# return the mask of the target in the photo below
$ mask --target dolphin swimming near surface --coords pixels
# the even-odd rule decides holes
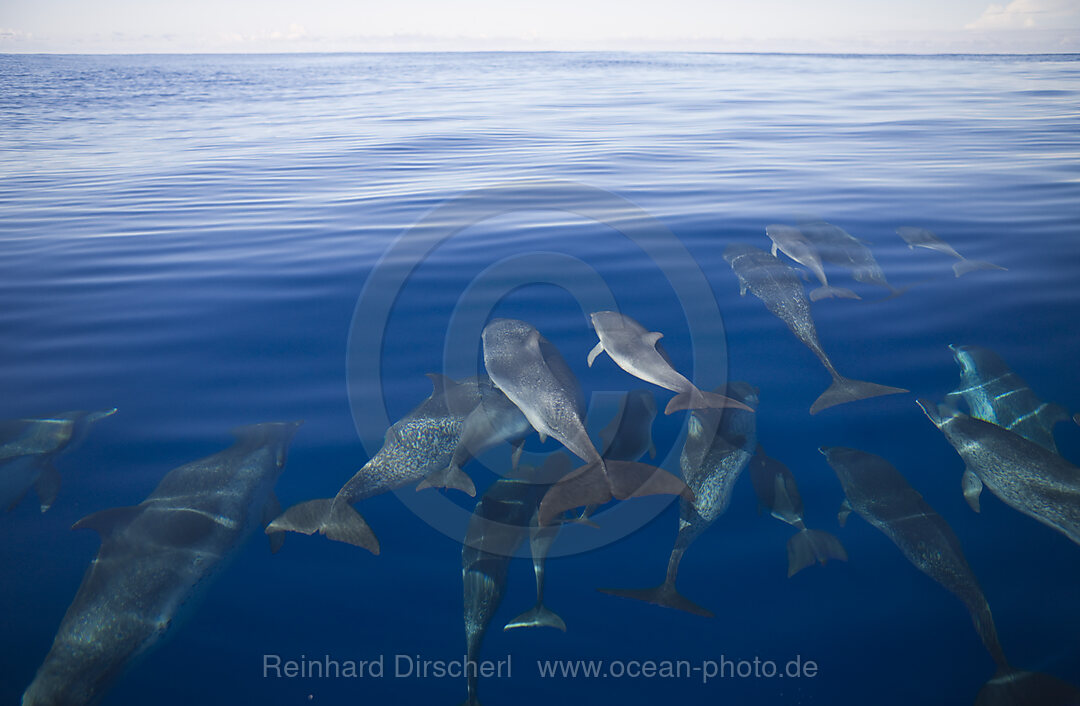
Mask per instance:
[[[459,468],[452,469],[453,458],[459,453],[461,439],[467,420],[483,399],[491,401],[501,394],[485,375],[455,381],[443,375],[430,374],[433,390],[431,395],[407,415],[391,426],[380,449],[333,497],[310,500],[292,506],[272,522],[267,531],[286,530],[310,535],[318,532],[333,540],[353,544],[378,554],[378,542],[362,516],[351,507],[355,502],[435,476],[430,484],[451,487],[475,496],[475,485]]]
[[[961,370],[960,386],[946,396],[946,402],[953,406],[961,399],[966,403],[971,416],[1007,429],[1056,453],[1057,448],[1053,435],[1053,428],[1056,423],[1068,418],[1068,412],[1057,404],[1042,402],[1028,386],[1025,381],[1012,371],[996,353],[983,347],[970,345],[949,345]]]
[[[663,333],[650,332],[629,316],[613,311],[601,311],[589,315],[600,340],[588,355],[587,363],[591,367],[597,356],[604,351],[621,368],[638,378],[677,393],[666,407],[665,414],[688,409],[735,407],[749,409],[739,402],[721,394],[703,392],[673,368],[666,355],[657,347]]]
[[[778,251],[782,251],[790,258],[810,270],[821,283],[821,287],[811,291],[809,295],[810,301],[817,301],[823,298],[837,298],[862,299],[857,294],[848,289],[829,286],[821,259],[813,246],[800,229],[792,226],[776,224],[766,226],[766,233],[772,242],[771,254],[775,257]]]
[[[97,703],[132,660],[148,651],[162,638],[184,603],[209,582],[209,576],[234,554],[253,531],[265,525],[276,504],[272,490],[284,467],[288,446],[300,422],[259,424],[235,429],[236,442],[228,449],[169,471],[146,500],[136,506],[109,509],[87,516],[73,527],[95,529],[103,541],[61,623],[51,649],[22,698],[22,706],[80,706]],[[279,534],[271,539],[272,549],[280,539]]]
[[[868,246],[838,226],[819,220],[800,222],[798,227],[807,240],[814,246],[822,260],[848,268],[852,271],[852,277],[857,281],[886,288],[895,296],[903,293],[905,289],[898,289],[889,283]]]
[[[961,482],[965,498],[974,511],[979,511],[979,496],[985,486],[1009,506],[1064,534],[1074,542],[1080,544],[1080,469],[1057,454],[1015,433],[993,424],[968,416],[947,405],[935,405],[924,398],[916,401],[966,463]]]
[[[691,494],[684,483],[666,471],[641,463],[603,459],[589,437],[584,425],[583,396],[580,385],[558,350],[531,325],[520,320],[494,319],[483,329],[483,357],[486,370],[492,381],[522,412],[543,441],[550,435],[586,463],[550,488],[541,505],[540,524],[546,524],[565,511],[575,507],[603,504],[615,497],[620,500],[654,494]]]
[[[887,460],[869,453],[844,447],[821,447],[821,451],[841,482],[846,497],[840,513],[841,525],[853,510],[887,536],[913,565],[959,598],[967,607],[979,636],[996,665],[996,675],[981,689],[975,706],[1037,705],[1042,706],[1073,706],[1080,694],[1069,685],[1048,675],[1015,670],[1007,661],[999,641],[989,605],[972,570],[965,559],[959,540],[949,525],[921,496]]]
[[[737,408],[721,410],[695,410],[691,415],[688,433],[680,459],[681,470],[687,485],[694,493],[694,499],[680,498],[678,533],[669,558],[665,581],[657,587],[642,589],[598,589],[605,593],[640,600],[711,618],[712,613],[678,593],[676,586],[679,564],[687,549],[729,506],[735,483],[749,462],[756,446],[756,430],[755,415]],[[746,382],[733,382],[726,391],[752,406],[758,404],[758,390]]]
[[[650,458],[656,457],[656,448],[652,438],[652,427],[657,411],[655,399],[651,392],[644,390],[632,390],[625,394],[620,401],[618,412],[608,425],[601,430],[600,435],[602,441],[601,454],[603,458],[612,460],[637,461],[648,451]]]
[[[0,423],[0,507],[9,511],[19,504],[33,486],[38,498],[41,512],[46,512],[54,503],[60,488],[60,476],[54,464],[57,457],[78,447],[94,423],[115,413],[117,408],[95,411],[72,411],[35,419],[12,420]]]
[[[837,371],[821,346],[802,285],[793,269],[768,253],[748,245],[732,244],[725,249],[723,257],[729,263],[740,282],[740,295],[750,291],[765,304],[769,311],[786,323],[795,336],[814,353],[833,378],[832,384],[811,406],[810,413],[815,414],[832,406],[877,396],[909,392],[909,390],[846,378]]]
[[[750,463],[752,482],[760,503],[770,511],[771,515],[797,529],[798,533],[791,537],[787,544],[788,566],[788,578],[816,562],[825,565],[829,559],[847,560],[847,553],[838,539],[827,531],[807,529],[804,521],[802,501],[794,477],[786,465],[766,455],[759,445]]]
[[[904,226],[896,229],[896,233],[908,244],[909,249],[920,247],[950,255],[960,261],[952,265],[956,277],[977,270],[1006,270],[1006,268],[987,262],[966,259],[947,243],[930,230],[919,227]]]

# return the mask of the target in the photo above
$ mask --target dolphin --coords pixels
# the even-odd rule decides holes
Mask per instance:
[[[799,229],[809,243],[813,245],[822,260],[848,268],[852,271],[852,276],[856,281],[887,288],[894,297],[902,293],[906,290],[896,288],[889,283],[868,246],[838,226],[820,220],[799,222]]]
[[[998,270],[1005,271],[1006,268],[987,262],[966,259],[947,243],[930,230],[919,227],[904,226],[896,229],[896,233],[908,244],[908,248],[914,250],[915,247],[920,247],[950,255],[960,261],[952,265],[956,277],[977,270]]]
[[[602,458],[614,460],[637,461],[648,451],[650,458],[656,458],[656,449],[651,432],[657,410],[654,396],[648,390],[633,390],[625,394],[620,401],[618,412],[608,425],[601,430],[600,435],[602,442]]]
[[[519,408],[539,435],[542,442],[550,435],[586,463],[551,488],[541,504],[540,524],[546,524],[566,510],[576,507],[601,504],[615,498],[620,500],[654,494],[691,494],[684,483],[670,473],[646,464],[603,459],[589,437],[583,421],[583,396],[580,385],[558,350],[531,325],[523,321],[508,319],[493,319],[482,332],[484,364],[491,381]]]
[[[808,529],[804,522],[802,501],[793,475],[783,463],[766,455],[760,445],[751,461],[751,478],[761,505],[769,509],[771,515],[797,529],[798,533],[791,537],[787,544],[788,566],[788,578],[816,562],[825,565],[829,559],[847,560],[847,553],[838,539],[828,532]]]
[[[482,642],[504,595],[510,561],[527,536],[537,537],[545,557],[550,543],[547,539],[556,528],[546,528],[538,536],[536,520],[539,504],[549,484],[529,477],[531,469],[522,467],[513,475],[500,478],[480,497],[470,518],[462,550],[463,610],[468,662],[476,662]],[[543,606],[543,560],[534,554],[538,595],[537,606],[508,624],[504,629],[538,625],[547,625],[565,630],[565,625],[559,617]],[[467,673],[467,706],[476,706],[479,702],[477,697],[478,677],[474,669]],[[540,468],[540,477],[547,474]]]
[[[822,286],[809,292],[810,301],[817,301],[823,298],[838,298],[861,299],[860,296],[848,289],[829,286],[821,259],[813,246],[800,229],[787,225],[773,224],[766,227],[766,234],[772,242],[771,254],[776,257],[778,250],[784,252],[787,256],[810,270],[817,278]]]
[[[890,539],[913,565],[959,598],[967,607],[979,636],[996,665],[996,675],[981,689],[976,702],[977,706],[1024,704],[1044,706],[1069,706],[1075,704],[1080,692],[1048,675],[1015,670],[1006,659],[999,641],[989,605],[972,570],[964,557],[959,540],[947,522],[911,487],[900,473],[883,458],[859,450],[840,447],[821,447],[821,451],[841,482],[846,497],[839,516],[842,526],[853,510]]]
[[[429,374],[433,389],[431,395],[407,415],[391,426],[380,449],[333,497],[310,500],[292,506],[270,524],[268,531],[284,530],[310,535],[317,532],[333,540],[353,544],[378,554],[378,541],[364,519],[351,505],[364,499],[429,478],[428,484],[454,488],[475,496],[475,485],[458,467],[455,474],[452,465],[459,448],[466,421],[482,400],[500,395],[485,375],[455,381],[443,375]]]
[[[54,463],[57,457],[78,447],[94,423],[115,413],[117,408],[95,411],[69,411],[43,418],[15,420],[0,423],[0,506],[10,511],[21,502],[32,486],[39,499],[40,512],[44,513],[54,504],[62,481]]]
[[[946,402],[955,407],[961,398],[966,403],[971,416],[997,425],[1014,432],[1056,453],[1057,448],[1053,435],[1053,428],[1056,423],[1068,418],[1068,411],[1055,404],[1042,402],[1019,376],[1011,370],[997,354],[986,348],[970,345],[964,346],[950,344],[950,348],[961,371],[960,386],[946,396]]]
[[[750,291],[761,300],[772,313],[786,323],[795,336],[815,354],[833,378],[832,384],[811,406],[810,413],[814,414],[832,406],[877,396],[909,392],[909,390],[846,378],[836,370],[821,346],[801,282],[792,269],[768,253],[748,245],[732,244],[724,252],[723,258],[729,263],[739,280],[741,296]]]
[[[129,663],[158,644],[181,608],[240,547],[253,531],[267,522],[267,511],[276,505],[272,488],[284,468],[288,446],[300,422],[259,424],[235,429],[236,442],[225,450],[169,471],[150,495],[137,506],[112,508],[87,516],[73,527],[95,529],[103,541],[58,629],[53,645],[22,699],[23,706],[80,706],[98,702]]]
[[[984,485],[1009,506],[1062,533],[1074,542],[1080,544],[1080,469],[1057,454],[1017,434],[990,423],[968,416],[947,405],[935,405],[926,399],[918,399],[918,403],[926,415],[943,433],[965,462],[962,485],[965,498],[973,510],[979,512],[979,498]]]
[[[749,462],[756,446],[756,427],[754,414],[736,408],[723,410],[696,410],[691,414],[688,433],[680,459],[683,477],[695,495],[692,500],[681,497],[677,536],[669,558],[665,581],[657,587],[642,589],[598,589],[607,594],[640,600],[706,617],[712,617],[712,613],[678,593],[676,586],[679,564],[683,555],[689,547],[729,506],[735,483]],[[758,389],[745,382],[734,382],[727,389],[728,393],[751,405],[758,403]]]
[[[658,332],[649,332],[639,323],[630,317],[614,311],[601,311],[589,315],[600,340],[588,355],[587,362],[590,368],[598,355],[605,351],[620,368],[641,379],[677,393],[666,407],[665,414],[686,409],[733,407],[749,409],[737,401],[719,394],[703,392],[673,368],[670,362],[657,346],[663,335]]]

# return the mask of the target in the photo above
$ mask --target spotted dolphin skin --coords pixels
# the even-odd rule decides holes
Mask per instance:
[[[183,604],[208,583],[208,577],[238,550],[248,536],[266,523],[268,511],[277,510],[272,489],[286,462],[287,449],[300,422],[259,424],[235,430],[236,442],[226,450],[171,470],[140,505],[100,511],[76,523],[74,527],[95,529],[103,542],[62,622],[49,652],[23,697],[22,706],[81,706],[98,702],[131,661],[150,650],[162,638]]]
[[[43,418],[12,420],[0,423],[0,507],[10,511],[21,502],[32,487],[36,491],[41,512],[45,512],[53,505],[59,492],[61,480],[54,463],[59,456],[78,447],[94,423],[115,413],[117,408],[95,411],[69,411]]]
[[[676,371],[657,345],[664,334],[649,331],[631,317],[612,311],[600,311],[590,315],[593,326],[600,340],[588,355],[587,361],[590,368],[597,357],[604,352],[621,368],[640,379],[677,393],[666,407],[665,413],[670,414],[678,410],[693,409],[734,407],[753,411],[740,402],[720,394],[701,391],[685,377]]]
[[[547,524],[565,511],[575,507],[598,505],[615,498],[620,500],[654,494],[691,494],[683,482],[666,471],[641,463],[603,459],[591,440],[584,426],[583,395],[577,379],[557,349],[530,324],[521,320],[493,319],[482,332],[484,365],[491,380],[521,411],[544,441],[550,435],[586,463],[550,489],[541,504],[539,523]]]
[[[909,249],[920,247],[952,256],[960,261],[952,265],[956,277],[978,270],[1006,270],[1006,268],[987,262],[967,259],[958,253],[954,248],[928,229],[919,227],[904,226],[896,229],[896,233],[908,244]]]
[[[1057,454],[1015,433],[993,424],[969,416],[948,405],[936,405],[924,398],[916,402],[964,460],[965,466],[962,481],[964,495],[972,509],[979,511],[979,498],[984,486],[1011,507],[1062,533],[1074,542],[1080,544],[1080,469]]]
[[[980,346],[951,344],[950,348],[961,371],[959,387],[946,396],[946,401],[955,407],[961,399],[967,405],[971,416],[1007,429],[1056,453],[1057,449],[1053,434],[1054,425],[1068,418],[1068,412],[1058,405],[1041,401],[1021,377],[1012,371],[996,353]]]
[[[844,447],[821,447],[821,451],[841,482],[846,497],[840,515],[842,525],[851,512],[856,512],[890,539],[913,565],[959,598],[969,610],[977,632],[996,665],[996,674],[979,692],[975,706],[1076,706],[1080,693],[1071,686],[1049,675],[1016,670],[1007,661],[999,641],[989,605],[971,568],[966,561],[958,538],[947,523],[887,460],[869,453]]]
[[[741,296],[749,291],[762,301],[771,313],[783,321],[797,338],[812,351],[833,378],[832,384],[811,406],[810,413],[814,414],[833,406],[877,396],[907,392],[907,390],[844,377],[835,368],[821,345],[802,285],[794,270],[770,254],[752,246],[732,243],[724,252],[723,256],[739,279]]]
[[[862,299],[851,290],[829,286],[821,259],[814,247],[799,228],[780,224],[771,224],[766,227],[766,234],[773,243],[771,253],[775,257],[780,250],[793,260],[810,270],[821,283],[821,287],[812,290],[809,295],[811,301],[817,301],[824,298],[837,298]]]
[[[681,499],[676,541],[669,557],[665,581],[657,587],[642,589],[599,589],[604,593],[643,601],[707,617],[713,614],[677,592],[676,585],[679,565],[685,552],[695,540],[725,512],[730,503],[735,483],[749,462],[756,446],[756,430],[755,415],[740,409],[712,410],[697,410],[692,413],[687,437],[680,460],[683,477],[694,493],[693,500]],[[728,393],[752,406],[758,403],[758,390],[746,382],[734,382],[727,389]]]

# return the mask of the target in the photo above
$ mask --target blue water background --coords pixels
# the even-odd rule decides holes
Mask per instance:
[[[960,601],[914,569],[883,535],[856,517],[842,530],[834,518],[843,493],[817,446],[846,444],[886,456],[953,526],[986,593],[1007,655],[1014,664],[1080,682],[1080,554],[1072,542],[984,493],[982,514],[971,513],[960,493],[961,460],[914,404],[916,395],[939,399],[958,382],[948,343],[992,346],[1043,398],[1080,409],[1080,245],[1080,58],[1073,56],[860,56],[556,54],[260,56],[0,56],[0,419],[79,408],[120,408],[59,464],[64,484],[54,509],[41,516],[32,498],[0,519],[1,703],[14,703],[33,676],[97,546],[96,535],[67,529],[86,513],[142,501],[168,469],[227,446],[229,428],[256,421],[304,419],[277,490],[284,504],[331,495],[368,458],[352,421],[346,383],[346,351],[357,298],[380,257],[397,237],[441,203],[471,189],[511,182],[537,191],[536,211],[471,226],[420,263],[399,295],[383,340],[381,376],[391,420],[403,415],[429,392],[422,374],[443,369],[445,332],[459,296],[483,269],[511,255],[541,251],[573,255],[599,272],[624,311],[658,331],[679,368],[692,371],[691,324],[657,264],[610,227],[544,208],[542,181],[567,180],[610,191],[659,220],[684,244],[705,274],[722,311],[729,376],[760,386],[759,441],[797,476],[809,524],[838,534],[851,558],[785,578],[787,526],[758,512],[748,477],[740,480],[730,509],[688,552],[679,575],[681,592],[717,613],[709,620],[599,594],[594,588],[652,586],[662,579],[677,520],[671,506],[641,530],[605,548],[550,562],[546,602],[566,620],[569,633],[498,629],[534,600],[529,562],[514,561],[506,598],[483,648],[485,658],[513,657],[514,678],[481,682],[483,702],[851,704],[968,704],[994,670]],[[318,538],[291,536],[276,557],[254,537],[170,640],[119,681],[104,703],[460,703],[465,684],[454,679],[276,680],[261,678],[262,654],[363,659],[400,653],[449,660],[464,652],[459,548],[387,493],[358,506],[383,543],[380,557]],[[864,301],[822,301],[812,308],[822,340],[840,371],[913,391],[807,414],[829,380],[819,363],[754,296],[742,297],[721,252],[730,241],[767,247],[766,224],[821,216],[869,243],[892,284],[912,287],[896,299],[830,268],[831,281],[862,293]],[[820,675],[801,680],[540,680],[536,659],[720,659],[814,659]],[[584,358],[596,339],[575,299],[550,284],[516,290],[492,314],[526,317],[561,349],[588,392],[643,386],[603,358],[590,370]],[[908,248],[893,232],[900,225],[928,226],[964,254],[1009,268],[954,278],[947,255]],[[661,457],[677,444],[682,416],[656,420]],[[1063,455],[1080,462],[1080,427],[1057,428]],[[495,477],[478,466],[472,474],[481,490]]]

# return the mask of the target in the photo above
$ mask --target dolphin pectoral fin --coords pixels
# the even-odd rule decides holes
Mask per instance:
[[[669,415],[677,411],[708,408],[712,409],[727,408],[735,408],[750,412],[754,412],[753,408],[737,400],[716,393],[703,391],[695,389],[686,392],[680,393],[669,402],[665,409],[665,414]]]
[[[862,300],[860,296],[849,289],[831,286],[823,286],[810,291],[809,295],[810,301],[817,301],[824,298],[836,298]]]
[[[1080,690],[1069,684],[1047,674],[1014,670],[1004,670],[999,672],[983,686],[976,698],[975,706],[1075,706],[1080,703]]]
[[[678,610],[703,617],[715,617],[712,612],[697,604],[678,593],[673,582],[666,582],[654,588],[638,589],[609,589],[601,588],[596,590],[607,594],[646,602]]]
[[[375,554],[379,554],[379,542],[361,515],[357,512],[345,501],[335,502],[335,498],[325,498],[303,502],[291,507],[269,524],[265,530],[267,534],[278,531],[291,531],[308,535],[320,533],[332,540],[350,544],[364,548]]]
[[[983,484],[980,478],[974,472],[969,469],[965,469],[962,479],[962,486],[965,499],[971,508],[976,512],[980,512],[980,495],[983,489]]]
[[[45,463],[40,474],[34,484],[35,491],[39,499],[40,509],[42,513],[46,512],[54,503],[57,497],[61,483],[60,475],[54,466],[50,463]]]
[[[974,271],[983,270],[992,270],[1007,271],[1007,268],[996,265],[988,262],[975,260],[962,259],[952,265],[954,273],[957,278],[963,275]]]
[[[142,512],[143,508],[139,506],[122,506],[124,507],[111,508],[94,513],[83,518],[72,525],[72,529],[91,529],[97,532],[104,539],[125,526],[135,517]]]
[[[546,443],[548,436],[546,433],[540,431],[536,432],[538,433],[539,440],[541,444]]]
[[[587,366],[591,368],[595,360],[604,350],[602,340],[596,344],[596,346],[589,352],[587,359]]]
[[[923,411],[926,416],[934,425],[940,429],[944,421],[942,413],[942,408],[934,403],[924,398],[917,398],[916,403]]]
[[[265,529],[282,511],[281,505],[279,499],[272,492],[263,509],[262,520],[262,524]],[[285,538],[285,531],[266,532],[268,537],[271,553],[275,554],[282,548]]]
[[[802,569],[817,562],[824,566],[829,559],[847,561],[847,555],[846,551],[838,539],[830,533],[818,530],[805,529],[790,538],[787,544],[788,561],[788,579]]]
[[[846,526],[846,523],[853,510],[849,500],[845,498],[838,513],[838,522],[841,527]]]
[[[466,493],[471,497],[476,497],[476,488],[470,477],[459,468],[453,466],[449,467],[429,473],[416,487],[417,492],[427,488],[441,488],[456,489]]]
[[[565,622],[555,613],[543,605],[539,604],[517,616],[506,624],[502,630],[507,631],[517,628],[530,627],[550,627],[566,632]]]
[[[511,456],[512,466],[512,470],[516,470],[519,466],[521,457],[524,449],[524,439],[522,439],[511,443],[513,450]]]
[[[863,381],[850,379],[838,375],[828,389],[820,395],[810,408],[810,414],[814,415],[823,410],[837,405],[884,395],[906,393],[910,390]]]

